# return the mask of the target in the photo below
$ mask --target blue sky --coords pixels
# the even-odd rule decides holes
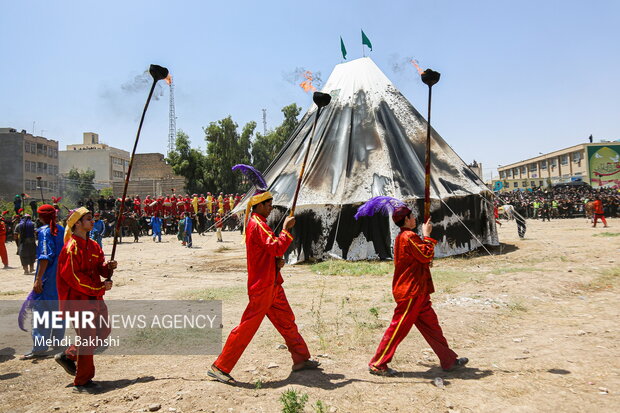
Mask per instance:
[[[0,127],[14,127],[34,132],[60,141],[61,146],[82,141],[82,131],[97,132],[104,143],[130,150],[147,91],[128,92],[121,89],[154,62],[168,67],[174,76],[177,126],[189,134],[194,146],[205,147],[202,127],[230,114],[240,126],[254,119],[262,132],[262,108],[266,108],[269,129],[281,123],[281,107],[294,102],[307,109],[311,97],[286,79],[298,67],[320,72],[325,81],[335,65],[341,62],[339,36],[345,41],[349,60],[362,56],[361,27],[373,43],[372,59],[421,113],[426,114],[427,90],[411,66],[394,72],[393,65],[405,62],[408,56],[442,73],[441,82],[433,88],[433,125],[465,161],[479,160],[487,169],[586,141],[590,133],[597,139],[620,139],[620,1],[529,1],[325,1],[301,2],[279,1],[111,1],[103,2],[3,0],[0,18],[0,77],[3,81],[0,103]],[[163,96],[149,108],[138,152],[165,152],[168,132],[168,89],[163,87]]]

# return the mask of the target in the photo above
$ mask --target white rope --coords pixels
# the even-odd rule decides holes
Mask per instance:
[[[447,204],[442,198],[439,198],[442,203],[451,211],[454,216],[456,216],[459,221],[467,230],[480,244],[489,255],[493,256],[494,254],[491,253],[484,245],[475,235],[464,223],[460,218]]]

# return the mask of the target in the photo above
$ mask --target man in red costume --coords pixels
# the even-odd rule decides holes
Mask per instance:
[[[279,258],[285,253],[294,238],[289,231],[295,224],[295,217],[288,217],[284,220],[283,229],[277,238],[265,221],[273,209],[271,192],[259,191],[250,199],[246,213],[247,220],[245,240],[246,244],[248,275],[248,289],[249,301],[239,325],[232,330],[221,353],[207,374],[219,381],[229,384],[236,384],[235,380],[229,375],[266,315],[283,337],[293,360],[292,371],[298,371],[317,368],[321,363],[311,359],[307,346],[297,328],[294,315],[282,287],[283,279],[279,271],[285,262]],[[251,216],[248,208],[252,207]]]
[[[152,216],[153,214],[153,208],[149,205],[154,201],[150,199],[150,195],[147,195],[144,201],[143,202],[145,214],[148,216]]]
[[[593,204],[594,216],[594,222],[592,226],[592,227],[596,227],[599,218],[603,223],[605,228],[609,227],[608,226],[605,218],[603,204],[601,199],[600,196],[597,196]]]
[[[7,210],[2,213],[0,217],[0,257],[2,261],[4,270],[9,268],[8,257],[5,243],[6,239],[7,229],[4,217],[9,211]]]
[[[391,322],[384,335],[374,356],[369,364],[369,372],[376,375],[387,376],[393,376],[398,373],[388,367],[400,342],[406,337],[412,326],[416,326],[438,357],[442,368],[447,371],[467,364],[468,358],[458,358],[457,354],[449,348],[447,341],[444,337],[436,315],[431,305],[430,296],[434,291],[430,269],[430,265],[434,257],[434,248],[437,241],[431,238],[432,224],[428,221],[422,225],[423,240],[412,230],[416,228],[416,220],[409,208],[405,206],[400,206],[393,211],[392,220],[401,228],[394,245],[394,275],[392,287],[393,295],[397,305]]]
[[[136,195],[134,199],[134,212],[139,216],[143,215],[142,214],[141,207],[142,209],[142,202],[139,196],[140,195]]]
[[[83,325],[76,329],[77,334],[83,340],[103,340],[110,334],[110,329],[99,321],[100,316],[107,318],[107,308],[103,300],[103,295],[113,287],[111,279],[101,280],[110,276],[117,265],[116,261],[104,262],[104,253],[97,243],[88,237],[88,233],[93,227],[93,217],[88,209],[81,207],[72,213],[68,219],[65,231],[65,244],[61,251],[58,259],[57,286],[60,311],[90,311],[95,313],[94,323],[95,328]],[[71,375],[75,375],[74,384],[74,392],[82,392],[95,393],[102,389],[92,380],[95,374],[94,360],[93,355],[95,348],[89,345],[72,345],[62,353],[55,356],[55,360]]]

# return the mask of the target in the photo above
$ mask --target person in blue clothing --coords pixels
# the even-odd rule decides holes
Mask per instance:
[[[56,211],[53,206],[45,204],[38,208],[39,218],[45,225],[38,229],[37,266],[33,287],[34,297],[33,312],[41,313],[54,311],[58,311],[58,297],[56,280],[57,268],[57,260],[64,243],[64,228],[56,223]],[[31,352],[20,358],[24,360],[45,356],[48,349],[48,339],[59,343],[64,337],[64,327],[59,329],[46,328],[39,326],[32,329],[33,347]]]
[[[102,239],[105,234],[105,224],[100,218],[100,213],[98,212],[94,214],[94,222],[92,231],[90,233],[90,238],[97,242],[97,243],[102,248]]]
[[[155,242],[157,236],[158,242],[162,242],[161,241],[162,219],[160,218],[159,213],[160,212],[156,212],[154,216],[151,219],[150,225],[152,229],[152,233],[153,241]]]
[[[189,212],[185,212],[184,229],[184,239],[187,247],[190,248],[192,247],[192,239],[193,223]]]

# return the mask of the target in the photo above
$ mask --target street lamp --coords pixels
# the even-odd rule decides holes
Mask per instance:
[[[41,201],[43,205],[45,203],[43,195],[43,189],[41,183],[42,178],[41,176],[37,176],[36,178],[38,183],[38,188],[40,189],[41,195]]]

